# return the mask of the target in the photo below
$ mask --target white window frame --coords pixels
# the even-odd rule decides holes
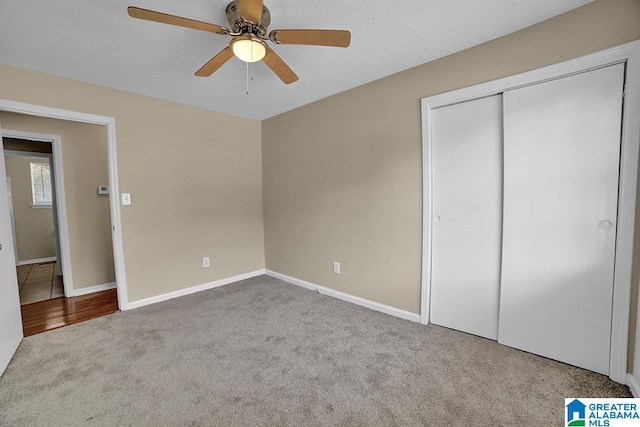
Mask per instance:
[[[51,167],[50,163],[46,163],[40,162],[30,161],[29,171],[30,173],[31,185],[32,197],[32,201],[31,208],[52,208],[53,200],[53,195],[51,192],[51,199],[49,202],[45,202],[36,200],[35,182],[33,172],[33,165],[35,164],[42,165],[46,165],[49,169],[50,180],[52,179],[51,172]]]

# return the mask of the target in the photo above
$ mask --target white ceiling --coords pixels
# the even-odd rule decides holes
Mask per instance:
[[[518,30],[585,4],[592,0],[336,0],[309,1],[289,0],[265,0],[273,18],[269,29],[291,28],[348,29],[352,34],[352,45],[347,49],[310,46],[274,46],[278,53],[301,78],[298,82],[286,86],[262,63],[253,64],[254,79],[250,84],[250,96],[245,95],[246,65],[235,57],[209,78],[194,77],[194,72],[229,43],[229,37],[178,27],[133,19],[127,15],[126,7],[131,5],[227,26],[225,11],[228,0],[50,0],[44,1],[0,0],[0,62],[29,69],[254,119],[264,119],[326,97]]]

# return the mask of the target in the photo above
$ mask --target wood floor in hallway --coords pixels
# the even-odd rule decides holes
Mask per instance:
[[[87,295],[69,298],[58,298],[24,305],[21,307],[22,313],[23,329],[25,337],[103,316],[110,314],[118,310],[117,289],[108,290]]]

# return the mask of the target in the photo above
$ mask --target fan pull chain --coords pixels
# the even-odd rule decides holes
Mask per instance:
[[[250,95],[249,88],[249,62],[247,62],[246,65],[246,76],[247,74],[246,83],[246,95],[248,96]]]
[[[247,72],[246,85],[246,95],[248,96],[250,95],[249,86],[249,80],[253,81],[254,80],[252,63],[248,62],[246,64],[247,69],[246,74]],[[250,47],[251,51],[251,58],[253,58],[253,45],[252,43]]]

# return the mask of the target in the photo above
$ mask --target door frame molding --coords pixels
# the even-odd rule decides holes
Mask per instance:
[[[640,152],[640,109],[640,41],[635,41],[595,53],[524,73],[428,97],[421,99],[422,131],[422,261],[421,284],[421,323],[428,324],[431,286],[432,186],[431,163],[432,152],[431,129],[431,111],[436,108],[489,96],[503,92],[620,63],[626,64],[625,87],[621,140],[621,154],[618,211],[614,281],[609,378],[622,384],[626,382],[632,278],[633,250],[638,172],[638,156]]]
[[[119,309],[124,310],[128,304],[127,284],[121,224],[121,214],[120,210],[117,161],[115,119],[111,117],[49,107],[19,102],[0,98],[0,111],[16,113],[28,115],[90,124],[103,125],[106,129],[108,175],[110,190],[110,208],[112,232],[112,240],[118,302]],[[58,175],[58,169],[54,172]]]
[[[64,178],[62,158],[61,137],[58,135],[38,133],[2,128],[1,132],[1,136],[11,138],[41,142],[51,142],[52,153],[25,152],[21,151],[4,150],[5,155],[10,155],[28,157],[38,157],[49,158],[53,177],[54,202],[52,207],[55,211],[54,222],[57,222],[56,229],[60,253],[59,258],[61,263],[63,278],[64,296],[69,297],[74,296],[73,277],[72,272],[66,206],[66,198],[64,188]],[[15,249],[17,254],[17,246]]]
[[[7,193],[11,195],[10,199],[11,201],[11,205],[9,208],[10,220],[12,229],[12,233],[14,250],[14,254],[16,266],[18,266],[17,241],[17,236],[15,222],[15,218],[13,206],[13,193],[12,182],[11,177],[6,176],[6,180],[7,188]],[[2,143],[0,137],[0,144]],[[6,161],[5,166],[6,168]]]

